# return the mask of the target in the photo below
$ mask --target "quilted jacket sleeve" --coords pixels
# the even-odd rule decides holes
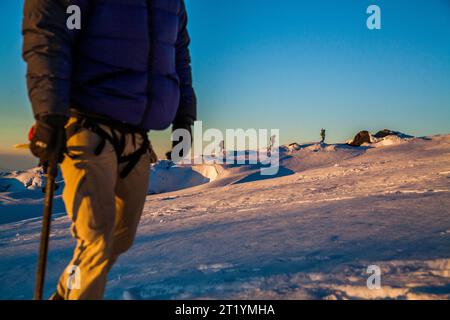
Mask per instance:
[[[181,95],[180,104],[174,124],[178,123],[192,125],[197,118],[197,101],[195,92],[193,88],[190,51],[189,50],[190,39],[187,28],[187,15],[184,1],[182,1],[182,7],[179,14],[179,32],[176,47],[176,60],[177,72],[180,79],[180,85]]]
[[[23,58],[27,64],[27,69],[26,73],[28,92],[35,117],[50,114],[69,116],[72,61],[72,48],[77,32],[69,30],[66,25],[68,17],[67,8],[73,4],[83,4],[86,0],[71,1],[67,0],[25,0],[22,31],[23,37]]]

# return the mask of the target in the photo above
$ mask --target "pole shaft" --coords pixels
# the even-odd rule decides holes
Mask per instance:
[[[34,300],[42,300],[44,286],[48,252],[53,204],[55,187],[56,185],[56,180],[58,173],[58,163],[59,157],[58,153],[61,149],[63,145],[64,132],[58,132],[56,139],[56,148],[57,152],[49,159],[47,170],[47,178],[45,190],[45,196],[40,244],[36,277],[36,281],[34,295]]]
[[[36,283],[34,295],[34,300],[42,300],[43,296],[43,292],[45,277],[47,259],[50,233],[51,225],[51,220],[56,176],[55,171],[57,171],[57,166],[55,161],[54,163],[49,165],[48,170],[46,186],[45,191],[45,198],[43,215],[41,236],[38,263],[37,271],[36,276]]]

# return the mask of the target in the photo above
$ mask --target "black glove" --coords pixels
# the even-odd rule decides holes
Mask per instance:
[[[48,116],[39,117],[36,121],[36,123],[32,130],[30,142],[30,149],[33,155],[40,159],[40,165],[44,165],[48,164],[48,161],[56,157],[59,163],[63,161],[66,140],[65,131],[65,126],[68,120],[68,117],[57,115],[46,115]]]
[[[178,129],[184,129],[188,131],[191,137],[191,143],[193,138],[192,136],[192,132],[191,121],[177,121],[173,123],[172,130],[173,132],[177,130]],[[180,143],[184,142],[183,141],[183,139],[181,136],[179,141],[173,141],[172,145],[172,149],[173,148]],[[166,153],[166,156],[168,160],[172,160],[172,151],[170,151]],[[185,155],[180,153],[179,157],[183,158]]]

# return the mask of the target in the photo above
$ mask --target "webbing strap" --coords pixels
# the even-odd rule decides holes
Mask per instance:
[[[134,168],[140,160],[143,155],[149,150],[150,146],[150,144],[147,135],[143,136],[143,142],[141,146],[138,150],[131,154],[126,156],[122,156],[119,160],[119,163],[127,163],[127,164],[124,168],[120,174],[120,176],[122,179],[126,178],[129,174]]]
[[[109,133],[98,124],[97,122],[87,118],[82,117],[77,118],[77,122],[67,128],[67,136],[68,138],[77,132],[82,128],[88,129],[99,136],[101,140],[94,152],[96,156],[100,155],[104,150],[107,141],[110,142],[114,149],[119,164],[127,163],[119,175],[123,179],[129,175],[145,153],[149,151],[151,145],[147,135],[145,132],[135,132],[142,136],[143,142],[141,146],[134,152],[125,156],[123,155],[126,143],[126,137],[125,139],[126,132],[121,132],[121,129],[117,130],[111,126],[105,125],[109,127],[111,133]],[[73,159],[79,158],[79,156],[71,154],[66,150],[66,154]],[[134,132],[133,135],[133,143],[135,144]]]

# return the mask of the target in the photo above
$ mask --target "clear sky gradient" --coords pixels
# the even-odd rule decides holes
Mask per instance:
[[[409,1],[405,0],[278,0],[186,0],[189,13],[189,28],[191,33],[194,80],[199,102],[199,119],[204,120],[204,127],[227,128],[280,128],[282,143],[318,140],[321,127],[326,127],[330,142],[344,141],[363,128],[375,131],[386,127],[415,135],[450,133],[450,0]],[[22,166],[19,160],[3,155],[11,152],[11,145],[24,141],[33,119],[25,90],[25,68],[21,58],[21,38],[20,29],[23,0],[2,0],[0,4],[0,154],[0,167]],[[382,12],[382,29],[371,31],[366,28],[366,8],[372,4],[380,5]],[[160,155],[169,147],[169,134],[165,133],[152,135]]]

